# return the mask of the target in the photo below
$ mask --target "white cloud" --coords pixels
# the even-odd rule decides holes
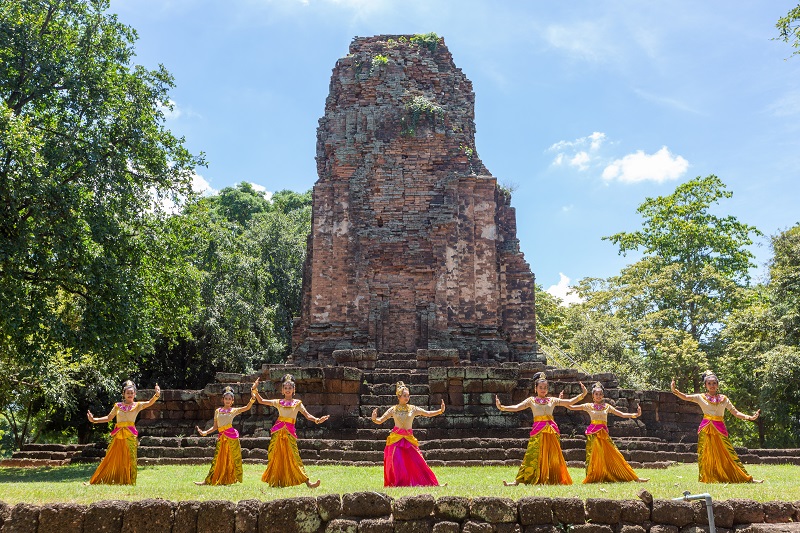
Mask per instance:
[[[217,194],[219,192],[217,190],[213,189],[209,183],[202,175],[195,173],[192,177],[192,191],[196,193],[200,194],[204,196],[209,196]]]
[[[253,189],[258,192],[262,193],[265,199],[270,201],[273,195],[273,192],[269,191],[263,186],[259,184],[257,184],[253,182],[249,182]]]
[[[795,90],[787,93],[767,107],[769,113],[776,117],[785,117],[800,114],[800,91]]]
[[[609,35],[604,26],[596,21],[577,22],[571,26],[561,25],[550,25],[543,31],[543,37],[550,47],[563,51],[574,58],[597,63],[618,57],[618,49],[613,43],[614,37]]]
[[[565,163],[582,171],[588,169],[593,161],[598,158],[598,153],[604,143],[607,139],[605,134],[601,132],[593,132],[593,134],[570,141],[562,140],[551,145],[547,150],[551,152],[557,152],[552,164],[555,166],[559,166]]]
[[[163,105],[159,104],[158,108],[164,115],[167,120],[177,119],[183,114],[182,111],[175,101],[169,99],[167,105]]]
[[[605,181],[615,180],[626,183],[632,183],[646,181],[654,181],[659,183],[680,178],[688,170],[689,164],[687,160],[680,156],[675,156],[669,152],[668,148],[664,146],[657,152],[653,154],[647,154],[640,150],[614,161],[603,170],[602,176]]]
[[[551,285],[546,291],[548,293],[560,299],[563,306],[568,306],[575,303],[580,303],[583,301],[573,289],[569,286],[570,278],[562,273],[559,273],[560,277],[559,283],[555,285]]]

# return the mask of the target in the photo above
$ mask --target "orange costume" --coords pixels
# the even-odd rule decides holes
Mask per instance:
[[[105,456],[91,478],[89,484],[110,484],[135,485],[137,476],[137,463],[138,433],[134,425],[139,411],[148,406],[148,402],[134,402],[128,405],[118,401],[108,416],[109,420],[116,417],[116,425],[111,434],[111,440]]]
[[[582,483],[638,481],[639,477],[626,461],[609,436],[607,424],[608,412],[622,417],[625,414],[608,404],[588,403],[571,407],[572,410],[581,410],[589,413],[591,421],[585,432],[587,437],[586,452],[586,477]]]
[[[725,395],[719,394],[712,396],[705,393],[685,395],[685,400],[693,402],[699,405],[703,411],[704,417],[698,429],[698,451],[699,481],[707,483],[738,483],[753,482],[753,477],[748,474],[738,457],[728,437],[728,432],[724,422],[724,416],[726,409],[735,415],[741,414]]]
[[[301,400],[264,400],[264,405],[269,405],[278,409],[279,417],[271,429],[271,437],[268,449],[268,465],[262,476],[262,481],[274,487],[282,487],[293,486],[308,482],[308,478],[298,451],[295,422],[298,412],[309,416]]]
[[[217,408],[214,416],[216,429],[219,433],[216,446],[215,455],[209,472],[205,480],[205,484],[212,485],[227,485],[243,481],[243,473],[241,449],[238,431],[232,427],[234,417],[250,409],[250,405],[244,407],[234,408]]]
[[[541,398],[532,396],[526,399],[522,405],[530,407],[533,413],[534,420],[527,449],[521,465],[515,479],[515,483],[530,484],[559,484],[568,485],[572,483],[560,445],[560,431],[553,418],[553,410],[557,405],[569,405],[569,400],[552,397]]]

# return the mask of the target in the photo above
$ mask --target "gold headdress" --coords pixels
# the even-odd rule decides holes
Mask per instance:
[[[539,372],[536,376],[535,381],[535,383],[543,382],[541,381],[547,382],[547,380],[545,372],[541,371],[543,372]]]
[[[408,391],[410,392],[407,386],[402,381],[398,381],[396,384],[396,396],[400,397],[403,393],[403,391]]]
[[[602,392],[604,391],[604,387],[601,382],[597,381],[592,387],[592,391],[596,390],[594,389],[598,389]]]
[[[704,385],[709,379],[713,379],[719,382],[719,380],[715,373],[711,370],[706,370],[702,375]]]
[[[123,384],[123,394],[125,390],[132,389],[135,393],[137,392],[137,388],[133,381],[129,380],[126,380]]]
[[[222,396],[224,397],[227,395],[231,397],[232,398],[234,398],[234,394],[233,390],[231,386],[227,386],[223,389],[223,393]]]
[[[291,383],[293,387],[295,385],[294,380],[294,376],[291,374],[286,373],[281,379],[282,383]]]

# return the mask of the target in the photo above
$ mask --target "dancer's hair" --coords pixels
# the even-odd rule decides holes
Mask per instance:
[[[290,383],[293,389],[294,388],[295,388],[294,376],[291,374],[285,374],[282,378],[282,384]]]
[[[129,380],[126,380],[123,384],[123,390],[122,388],[123,394],[127,389],[132,389],[136,395],[137,389],[137,388],[133,381]]]
[[[226,396],[230,396],[232,400],[234,398],[234,394],[233,390],[231,386],[226,386],[223,391],[223,395],[222,393],[223,398]]]
[[[408,387],[402,381],[398,381],[396,384],[396,396],[400,397],[403,393],[403,391],[410,391]]]
[[[601,382],[597,381],[592,387],[592,392],[595,390],[599,390],[602,392],[604,392],[604,387]]]
[[[719,380],[715,373],[711,370],[706,370],[702,375],[703,383],[705,384],[709,379],[713,379],[717,381],[719,384]]]
[[[537,386],[539,382],[547,382],[547,380],[545,372],[539,372],[536,376],[536,377],[534,381]]]

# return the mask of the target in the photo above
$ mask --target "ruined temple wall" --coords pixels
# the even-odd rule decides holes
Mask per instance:
[[[339,60],[334,68],[325,112],[318,129],[317,160],[319,178],[313,190],[312,234],[309,240],[301,317],[295,321],[293,361],[311,364],[329,362],[335,349],[372,348],[382,352],[408,352],[429,348],[455,348],[467,359],[511,359],[509,343],[522,352],[535,352],[532,276],[516,242],[514,213],[475,151],[474,100],[471,83],[455,65],[443,41],[435,50],[398,41],[396,35],[354,39],[348,56]],[[423,97],[441,111],[413,118],[408,107],[413,97]],[[372,62],[378,53],[389,58],[385,64]]]

